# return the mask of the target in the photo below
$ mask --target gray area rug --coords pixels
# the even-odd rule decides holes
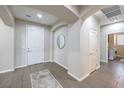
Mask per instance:
[[[46,69],[44,70],[30,74],[31,81],[32,87],[33,88],[62,88],[62,86],[60,84],[54,77],[50,72],[48,69]]]

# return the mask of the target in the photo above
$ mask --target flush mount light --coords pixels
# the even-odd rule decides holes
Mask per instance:
[[[38,18],[42,18],[42,15],[41,14],[37,14],[37,15]]]

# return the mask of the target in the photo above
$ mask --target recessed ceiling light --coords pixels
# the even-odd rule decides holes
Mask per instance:
[[[114,22],[117,22],[117,19],[114,19]]]
[[[119,18],[115,17],[114,18],[113,17],[111,21],[116,22],[119,20],[117,19]]]
[[[37,14],[37,15],[38,18],[42,18],[42,15],[41,14]]]

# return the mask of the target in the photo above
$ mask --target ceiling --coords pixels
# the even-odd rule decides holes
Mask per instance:
[[[11,9],[10,10],[15,18],[25,20],[34,22],[46,25],[52,26],[59,22],[72,23],[76,21],[77,19],[78,21],[79,15],[79,6],[71,5],[26,5],[16,6],[10,5],[12,6],[7,6]],[[42,18],[38,18],[37,15],[38,14],[42,15]]]
[[[78,20],[79,16],[78,12],[79,14],[79,11],[78,6],[70,5],[24,5],[27,7],[39,10],[40,12],[40,10],[46,12],[55,16],[59,18],[61,22],[72,23]]]
[[[86,8],[90,6],[80,6],[68,5],[27,5],[25,6],[8,6],[10,9],[12,13],[15,18],[25,20],[34,22],[39,23],[45,25],[53,26],[54,25],[59,22],[65,22],[70,23],[76,21],[79,17],[80,13],[79,13],[80,11],[78,10],[82,10],[85,13],[85,9],[86,10],[88,9]],[[107,17],[107,14],[110,14],[109,16],[114,15],[115,15],[115,14],[111,14],[111,12],[114,9],[118,8],[117,6],[113,8],[109,8],[113,6],[108,5],[110,6],[106,6],[104,9],[100,10],[93,15],[99,20],[101,25],[105,25],[110,24],[117,22],[124,21],[124,6],[119,6],[120,10],[121,10],[121,14],[119,16],[117,13],[116,16],[113,17],[113,16],[109,18],[110,17]],[[42,16],[42,18],[38,18],[37,14],[41,14]],[[93,7],[95,6],[91,6],[91,10],[92,8]],[[82,7],[82,9],[80,8]],[[84,14],[83,15],[84,17]]]
[[[27,7],[23,6],[9,6],[10,10],[15,18],[29,21],[39,23],[44,25],[48,25],[51,26],[58,22],[59,20],[57,17],[46,12],[39,10]],[[38,17],[39,14],[41,18]]]
[[[123,21],[124,21],[124,6],[120,6],[121,14],[119,14],[115,16],[108,18],[105,13],[104,14],[102,10],[101,12],[101,10],[97,12],[93,15],[97,16],[95,17],[98,18],[98,20],[99,20],[101,25],[106,25],[118,22]],[[108,7],[110,7],[109,5]],[[112,15],[114,15],[113,13]],[[110,12],[110,14],[111,14],[111,13]]]
[[[87,11],[89,9],[92,13],[91,9],[94,10],[95,10],[94,6],[82,6],[66,5],[53,5],[55,6],[51,5],[24,5],[26,6],[22,5],[24,6],[7,6],[11,9],[10,10],[15,18],[25,20],[34,22],[46,25],[52,26],[56,24],[57,23],[61,22],[70,23],[74,22],[78,19],[81,14],[85,15],[85,14],[89,15]],[[108,16],[112,16],[110,12],[114,9],[109,7],[112,7],[109,5],[110,6],[105,6],[105,8],[101,10],[100,10],[93,15],[95,15],[97,19],[99,19],[101,25],[105,25],[117,22],[124,21],[124,6],[119,6],[121,11],[121,14],[119,15],[117,15],[113,17],[113,16],[111,18],[107,17],[107,14],[109,14],[111,15]],[[37,14],[43,15],[42,16],[42,18],[38,18]],[[114,7],[115,10],[118,7]],[[113,15],[114,15],[116,14],[112,14]],[[84,15],[83,17],[85,18]],[[82,11],[80,11],[81,9]],[[81,12],[83,11],[83,13]],[[105,9],[106,8],[108,9]]]

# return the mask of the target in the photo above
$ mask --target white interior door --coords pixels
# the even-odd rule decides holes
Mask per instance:
[[[27,59],[28,65],[30,65],[39,63],[44,62],[44,29],[42,27],[31,25],[27,25]]]
[[[89,34],[89,59],[90,65],[89,69],[90,67],[90,72],[92,72],[96,69],[97,61],[97,56],[98,58],[97,51],[98,53],[98,48],[97,43],[98,45],[97,38],[98,40],[97,35],[97,31],[96,31],[92,29],[90,29]]]

